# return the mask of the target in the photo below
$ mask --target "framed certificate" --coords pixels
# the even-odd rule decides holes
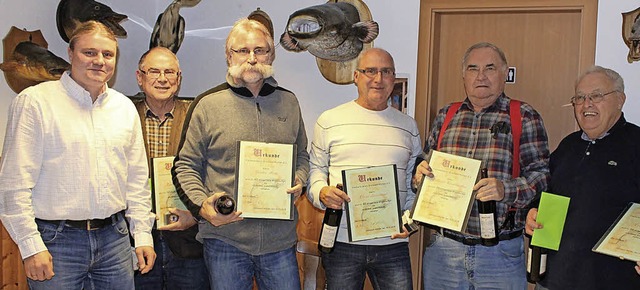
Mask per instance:
[[[151,187],[153,203],[156,216],[156,223],[157,227],[168,225],[171,221],[171,214],[168,210],[168,208],[178,208],[186,210],[187,209],[178,196],[172,181],[171,169],[173,165],[174,156],[167,156],[163,157],[152,158],[151,162],[152,166],[151,171]]]
[[[607,231],[592,249],[595,252],[613,256],[622,259],[634,261],[640,261],[640,204],[631,202],[623,211]]]
[[[237,151],[236,183],[237,203],[237,210],[242,212],[242,217],[249,218],[292,220],[294,216],[293,207],[293,195],[286,192],[287,189],[293,186],[295,169],[295,144],[286,144],[239,141]]]
[[[349,196],[351,200],[346,206],[349,241],[352,242],[378,238],[383,237],[389,237],[393,234],[402,232],[402,224],[400,204],[398,196],[398,186],[396,164],[390,165],[378,166],[347,170],[342,171],[343,186],[344,190]]]
[[[434,178],[424,177],[418,190],[411,216],[414,220],[460,232],[465,230],[474,199],[473,187],[478,179],[481,161],[440,152],[434,150],[430,159],[429,164],[434,174]]]

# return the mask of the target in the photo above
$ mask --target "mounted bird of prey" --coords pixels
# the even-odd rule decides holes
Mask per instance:
[[[174,0],[165,10],[163,13],[159,14],[151,36],[149,48],[160,46],[165,47],[176,53],[179,49],[184,38],[185,24],[184,18],[179,13],[180,8],[183,6],[192,7],[198,4],[202,0]]]

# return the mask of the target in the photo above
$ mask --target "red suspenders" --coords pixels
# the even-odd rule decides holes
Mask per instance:
[[[510,100],[509,110],[513,140],[513,152],[512,177],[514,178],[520,176],[520,166],[519,162],[520,144],[520,139],[522,131],[522,122],[520,108],[521,102],[517,100]],[[440,150],[443,137],[446,130],[449,124],[460,107],[462,103],[460,101],[452,104],[448,110],[439,133],[437,149],[435,150]]]

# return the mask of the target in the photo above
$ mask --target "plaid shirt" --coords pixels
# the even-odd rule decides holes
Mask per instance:
[[[521,168],[520,177],[511,178],[513,146],[509,110],[509,99],[506,95],[502,94],[495,103],[478,113],[474,112],[471,104],[467,98],[452,119],[446,130],[441,143],[440,151],[483,161],[483,166],[488,169],[488,176],[502,181],[505,191],[505,198],[497,203],[498,226],[503,225],[509,207],[517,208],[514,227],[503,230],[507,232],[523,229],[527,211],[522,209],[526,208],[535,195],[546,189],[549,178],[549,170],[548,165],[549,157],[548,140],[542,119],[532,106],[523,102],[521,106],[522,122],[522,133],[520,143],[520,164]],[[424,151],[429,154],[431,149],[436,150],[439,133],[450,105],[447,105],[439,111],[436,117]],[[474,202],[465,234],[477,236],[480,234],[477,206]]]
[[[145,121],[147,136],[147,146],[149,150],[149,158],[168,156],[167,153],[170,140],[170,134],[173,121],[173,110],[165,114],[166,118],[162,122],[159,117],[155,115],[145,103],[146,110]]]

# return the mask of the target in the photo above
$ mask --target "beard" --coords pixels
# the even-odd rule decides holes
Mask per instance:
[[[254,65],[245,62],[241,64],[229,66],[228,71],[230,75],[238,85],[243,85],[247,84],[254,83],[272,76],[274,72],[272,65],[257,63]]]

